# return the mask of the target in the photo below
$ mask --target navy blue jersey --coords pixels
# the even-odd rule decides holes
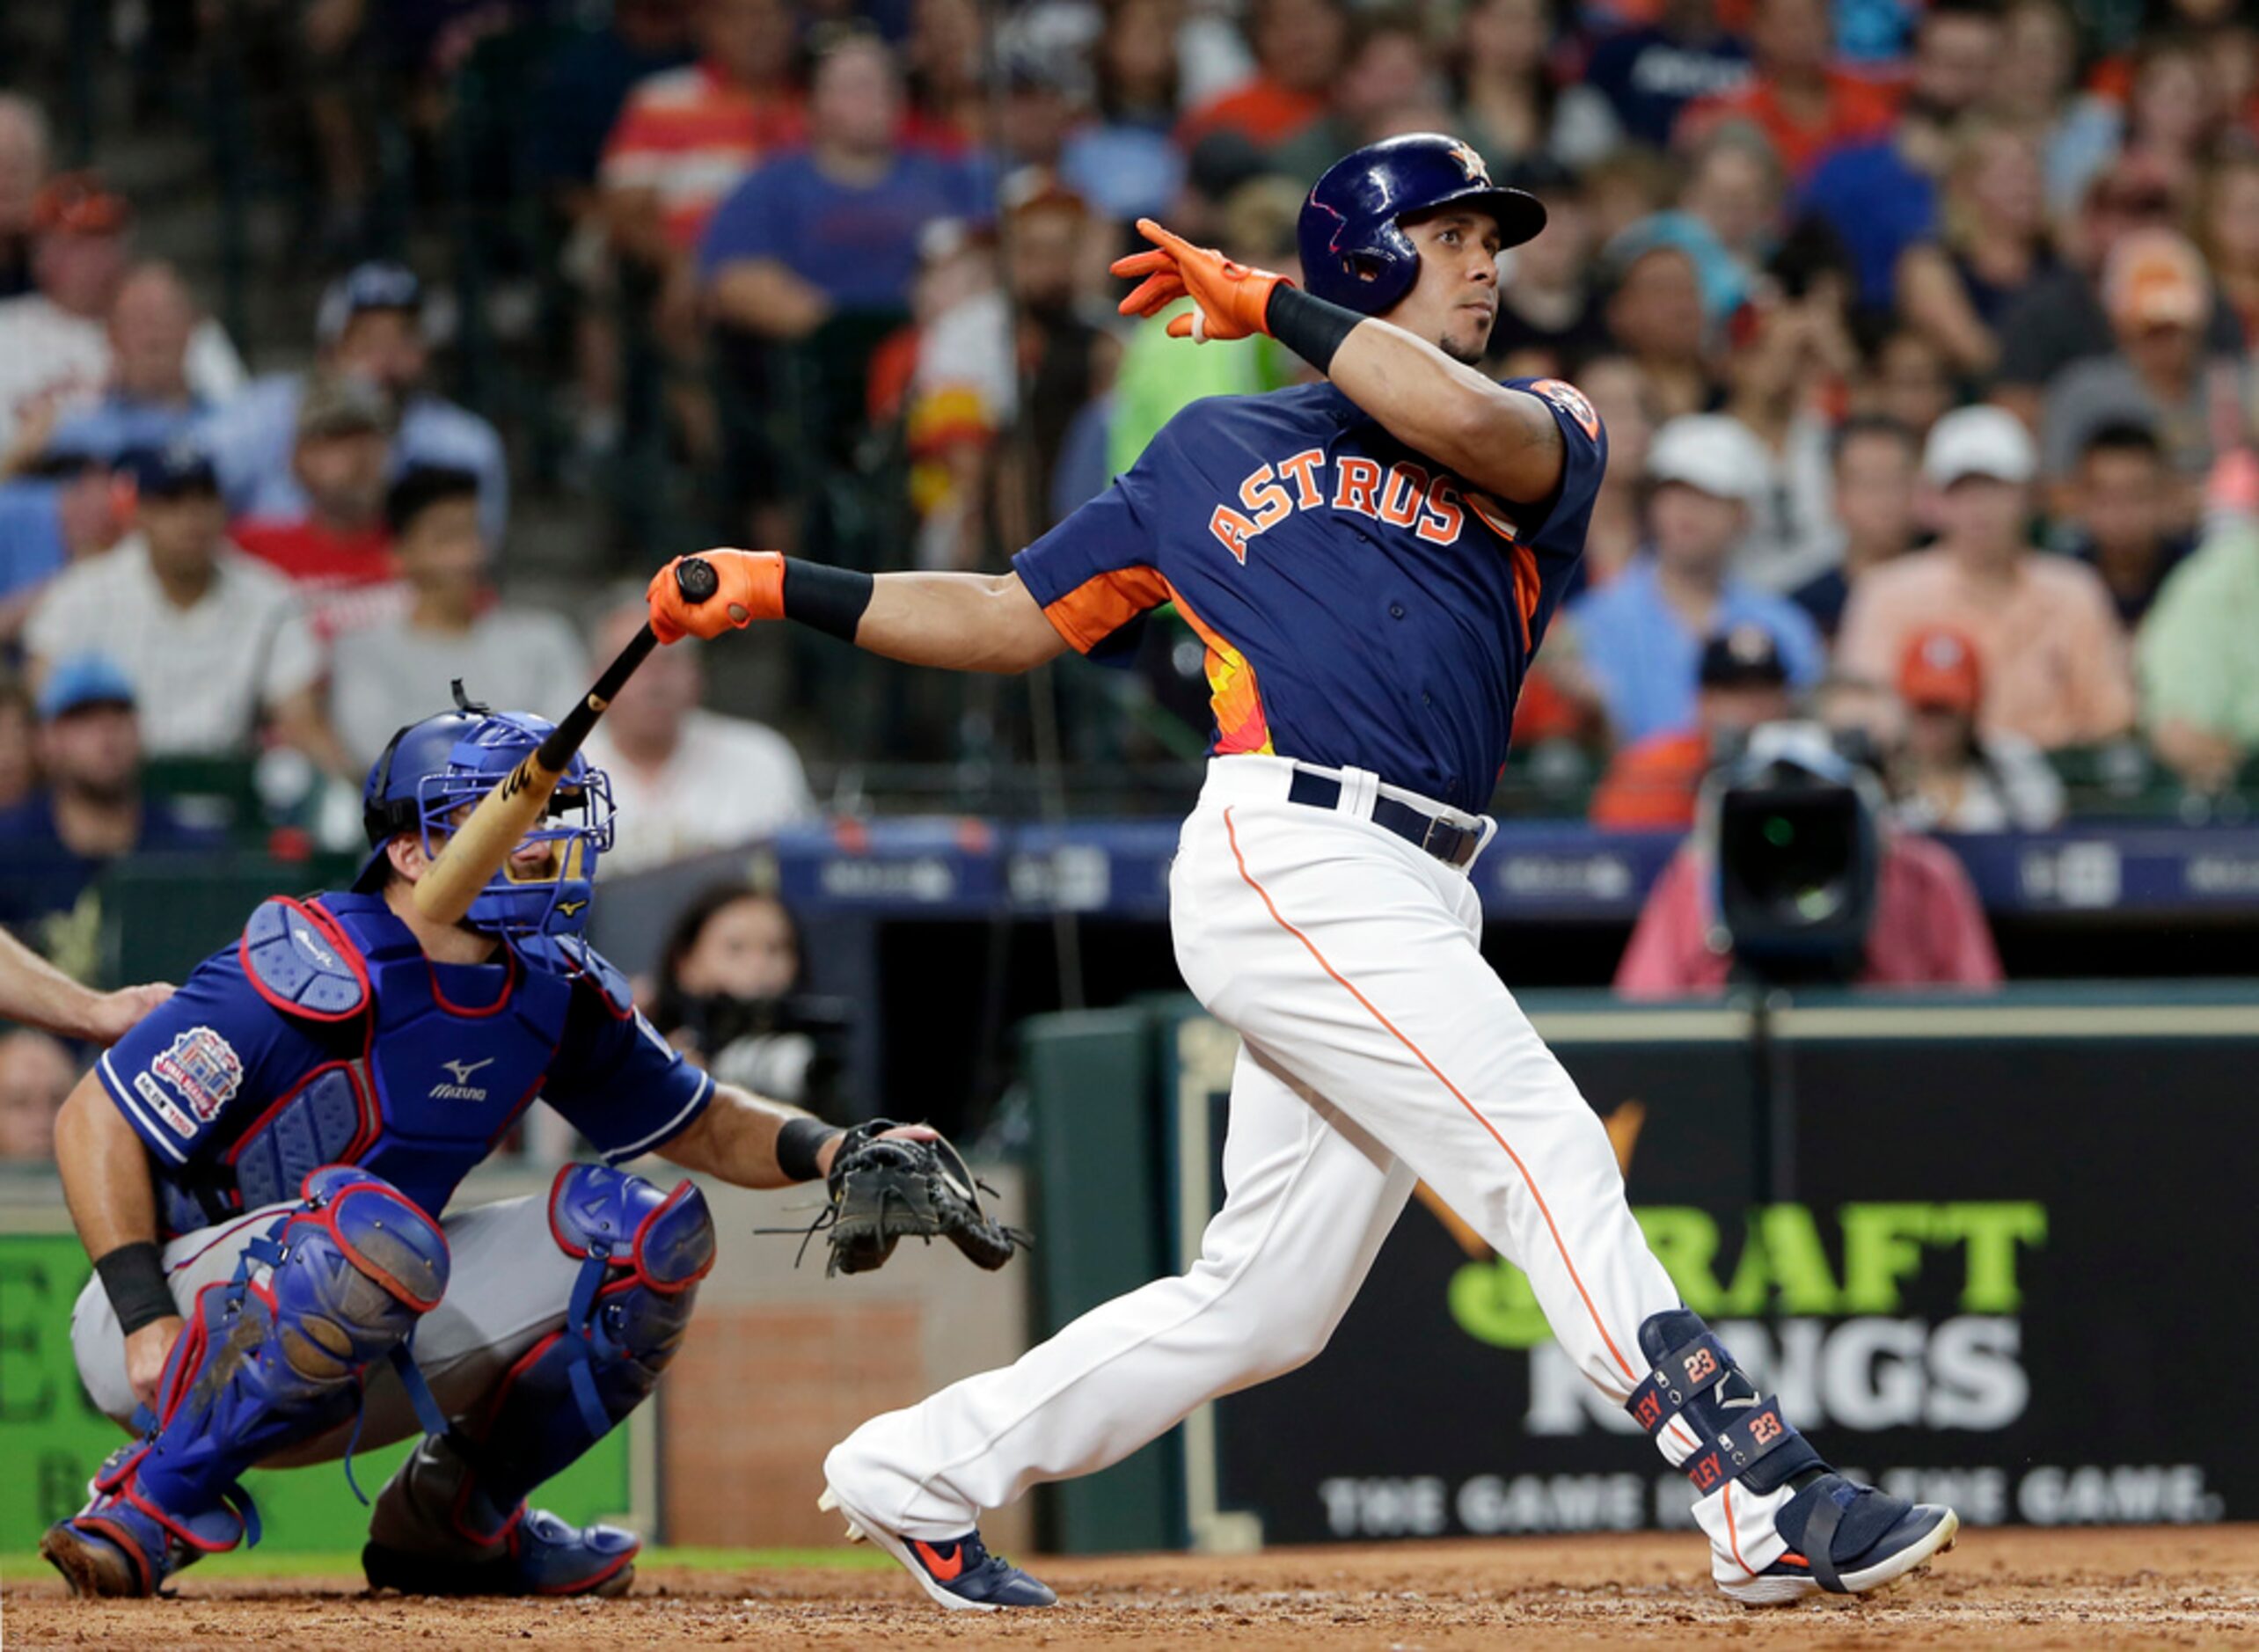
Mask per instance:
[[[1515,703],[1529,664],[1579,559],[1605,460],[1605,433],[1583,395],[1558,379],[1515,380],[1553,411],[1567,450],[1563,477],[1553,497],[1531,507],[1500,503],[1407,447],[1329,384],[1254,396],[1204,398],[1180,412],[1126,475],[1015,558],[1017,573],[1065,640],[1083,653],[1108,653],[1143,612],[1172,601],[1206,645],[1217,753],[1268,752],[1330,767],[1355,766],[1463,809],[1482,808],[1505,762]]]
[[[99,1080],[149,1149],[170,1232],[184,1232],[235,1211],[295,1195],[303,1173],[323,1163],[354,1163],[387,1179],[434,1217],[538,1095],[615,1162],[662,1145],[697,1119],[712,1097],[712,1080],[668,1045],[624,998],[595,976],[572,980],[531,969],[508,950],[493,964],[453,965],[432,962],[377,898],[335,895],[291,907],[291,927],[271,926],[271,945],[303,948],[362,1002],[333,1014],[301,1010],[263,984],[252,946],[233,942],[202,962],[182,987],[99,1060]]]

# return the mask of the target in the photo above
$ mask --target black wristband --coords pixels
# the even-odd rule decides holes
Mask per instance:
[[[786,617],[852,644],[862,616],[872,600],[875,582],[871,574],[786,556],[784,567],[784,605]]]
[[[830,1140],[847,1132],[811,1116],[795,1116],[786,1121],[779,1129],[774,1153],[780,1171],[793,1183],[815,1181],[822,1173],[817,1165],[817,1155]]]
[[[94,1266],[119,1320],[121,1333],[128,1336],[157,1320],[181,1314],[166,1282],[161,1251],[155,1242],[143,1241],[120,1246],[96,1261]]]
[[[1266,326],[1273,337],[1322,373],[1329,371],[1332,359],[1351,330],[1366,318],[1354,311],[1315,296],[1282,280],[1273,289],[1266,305]]]

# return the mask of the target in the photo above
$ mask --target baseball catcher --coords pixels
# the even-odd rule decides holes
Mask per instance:
[[[363,1565],[370,1585],[436,1595],[618,1595],[629,1585],[640,1539],[611,1526],[574,1527],[526,1501],[647,1397],[679,1346],[716,1245],[706,1202],[688,1179],[667,1188],[616,1166],[647,1153],[736,1184],[765,1188],[830,1177],[842,1268],[876,1268],[903,1232],[946,1234],[991,1268],[1010,1254],[1011,1238],[980,1215],[972,1183],[930,1131],[881,1124],[849,1133],[711,1078],[665,1044],[632,1005],[624,977],[583,939],[598,862],[615,830],[607,777],[574,755],[548,810],[455,925],[423,917],[411,896],[452,830],[551,730],[542,719],[464,705],[398,731],[363,791],[369,854],[350,889],[271,901],[99,1062],[69,1099],[57,1127],[58,1159],[73,1218],[96,1269],[73,1317],[74,1356],[90,1395],[136,1436],[103,1464],[84,1510],[49,1529],[40,1549],[80,1596],[152,1596],[185,1564],[259,1535],[257,1514],[238,1481],[247,1468],[325,1462],[416,1435],[420,1443],[376,1499]],[[603,1162],[565,1166],[545,1195],[449,1211],[453,1192],[539,1095],[595,1144]]]

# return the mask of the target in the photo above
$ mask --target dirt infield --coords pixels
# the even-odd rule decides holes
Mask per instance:
[[[2181,1530],[1970,1532],[1928,1572],[1875,1599],[1753,1612],[1724,1604],[1700,1573],[1701,1549],[1686,1539],[1640,1536],[1279,1551],[1232,1559],[1152,1556],[1051,1561],[1038,1568],[1065,1597],[1060,1609],[1010,1619],[939,1612],[896,1572],[796,1569],[733,1573],[658,1569],[622,1602],[438,1604],[369,1595],[355,1583],[184,1578],[178,1600],[80,1605],[48,1579],[0,1579],[0,1634],[13,1647],[221,1648],[406,1646],[429,1652],[527,1643],[534,1648],[705,1645],[900,1651],[991,1646],[1151,1648],[1198,1644],[1253,1648],[1548,1648],[1624,1643],[1772,1648],[2211,1646],[2259,1643],[2259,1526]]]

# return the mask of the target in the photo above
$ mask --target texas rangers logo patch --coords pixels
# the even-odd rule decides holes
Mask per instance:
[[[172,1087],[187,1103],[199,1119],[209,1122],[238,1092],[244,1074],[241,1059],[225,1038],[210,1027],[198,1026],[179,1034],[169,1049],[151,1061],[150,1072]]]
[[[1602,425],[1597,412],[1583,392],[1565,381],[1549,378],[1532,382],[1531,390],[1569,414],[1590,438],[1597,441],[1600,438]]]

